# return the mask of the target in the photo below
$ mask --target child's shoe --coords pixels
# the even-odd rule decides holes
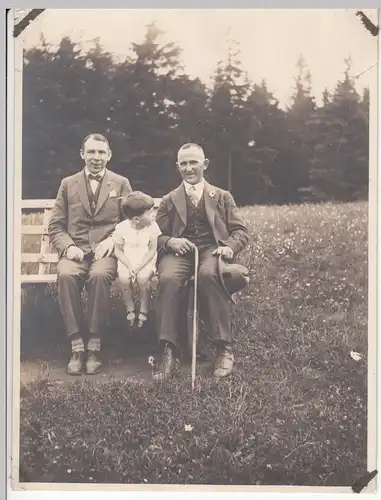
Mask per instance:
[[[135,312],[133,311],[129,311],[126,318],[127,320],[127,324],[130,328],[131,327],[134,325],[135,321]]]
[[[141,328],[147,320],[147,313],[141,312],[139,314],[138,322],[137,326],[139,327],[137,328]]]

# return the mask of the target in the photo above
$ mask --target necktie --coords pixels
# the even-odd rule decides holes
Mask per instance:
[[[89,174],[88,177],[89,181],[94,180],[98,182],[100,182],[102,179],[102,175],[100,174],[94,175],[96,174]]]
[[[188,195],[190,198],[193,205],[196,206],[198,205],[198,201],[199,201],[197,197],[196,190],[195,186],[192,186],[189,188]]]

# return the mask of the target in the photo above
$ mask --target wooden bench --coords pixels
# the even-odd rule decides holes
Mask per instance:
[[[55,203],[55,199],[39,200],[22,200],[21,205],[22,212],[21,243],[21,283],[51,283],[57,280],[56,267],[58,260],[58,254],[51,244],[48,233],[48,224],[50,219],[51,211]],[[155,198],[155,207],[158,208],[161,198]]]
[[[56,267],[58,262],[58,255],[50,241],[48,233],[48,225],[52,209],[55,203],[54,199],[39,200],[22,200],[21,205],[22,212],[21,243],[21,284],[44,284],[55,283],[57,279]],[[184,289],[185,295],[185,325],[188,353],[191,353],[193,316],[193,290],[194,278],[192,277],[187,282]],[[199,340],[199,334],[202,329],[202,322],[197,311],[197,337]],[[157,209],[162,198],[155,198],[155,208]],[[156,284],[157,278],[155,275],[152,280],[152,285]]]

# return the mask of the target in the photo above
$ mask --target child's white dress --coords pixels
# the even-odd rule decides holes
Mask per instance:
[[[145,255],[148,250],[148,246],[151,239],[155,238],[161,234],[160,228],[156,222],[152,222],[150,225],[138,230],[132,227],[130,220],[127,219],[117,224],[113,237],[115,243],[122,246],[124,253],[134,269],[141,264]],[[155,272],[156,268],[156,264],[157,252],[152,259],[137,275],[143,281],[150,279]],[[121,280],[129,279],[131,273],[125,265],[118,261],[118,275]]]

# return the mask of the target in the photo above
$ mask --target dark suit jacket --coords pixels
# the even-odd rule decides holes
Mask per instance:
[[[232,196],[229,192],[205,182],[204,191],[205,208],[207,217],[217,246],[229,246],[233,251],[235,256],[248,244],[248,233],[247,229],[239,215],[235,202]],[[181,185],[171,192],[163,197],[157,213],[156,220],[161,230],[162,234],[159,238],[158,243],[159,250],[163,251],[166,243],[170,237],[181,237],[186,225],[186,206],[185,189],[182,183]]]
[[[92,216],[87,191],[84,170],[62,180],[48,227],[48,233],[53,244],[60,256],[68,246],[74,244],[80,248],[86,253],[94,251],[99,243],[111,235],[115,227],[123,218],[121,207],[121,200],[132,191],[129,181],[125,178],[111,171],[106,169],[99,194],[98,202],[94,214]]]

